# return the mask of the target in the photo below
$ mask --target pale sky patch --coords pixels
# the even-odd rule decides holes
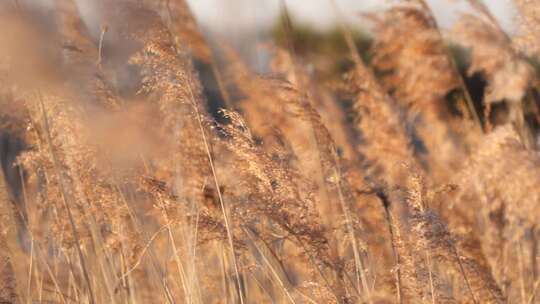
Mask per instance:
[[[224,33],[230,31],[241,31],[252,28],[255,26],[264,28],[272,25],[279,14],[281,0],[188,0],[200,23],[219,33]],[[330,0],[286,0],[287,7],[297,21],[318,28],[327,28],[335,24],[336,16]],[[359,17],[362,13],[376,11],[384,8],[387,1],[379,0],[335,0],[349,25],[362,27],[366,21]],[[463,1],[449,0],[428,0],[428,1],[441,25],[446,27],[452,24],[459,16],[459,12],[466,11],[468,6]],[[513,31],[513,21],[515,14],[515,9],[512,4],[512,0],[483,0],[506,30]]]

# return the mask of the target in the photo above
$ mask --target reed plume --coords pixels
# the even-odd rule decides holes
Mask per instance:
[[[362,17],[372,26],[369,39],[347,25],[334,1],[338,27],[333,31],[314,31],[294,21],[284,1],[286,46],[269,34],[256,37],[264,43],[256,66],[237,45],[249,45],[247,40],[233,46],[214,37],[185,1],[98,1],[91,4],[95,14],[89,17],[77,0],[54,0],[54,11],[19,1],[0,2],[0,191],[0,302],[127,303],[536,303],[540,286],[538,260],[538,157],[533,137],[538,128],[536,75],[533,71],[535,47],[530,40],[518,48],[481,1],[467,0],[476,15],[463,15],[449,41],[425,0],[400,1],[380,11]],[[521,21],[534,28],[534,5],[520,0]],[[314,41],[321,46],[304,48]],[[507,111],[510,119],[498,119]]]
[[[462,128],[465,123],[473,127],[474,122],[453,116],[451,108],[455,106],[446,99],[452,92],[459,91],[467,97],[467,92],[441,34],[436,21],[427,3],[423,1],[402,1],[380,15],[374,17],[377,31],[373,51],[374,55],[373,64],[385,88],[405,112],[407,125],[416,143],[414,149],[416,155],[427,170],[433,170],[433,175],[439,181],[444,179],[445,172],[456,165],[449,156],[460,152],[458,145],[462,144],[460,134],[466,133]],[[469,99],[465,98],[469,103],[469,110],[472,106]],[[466,109],[463,117],[469,116]],[[476,115],[474,107],[471,114]]]

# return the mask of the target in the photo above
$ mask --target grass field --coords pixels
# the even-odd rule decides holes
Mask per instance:
[[[385,11],[359,16],[358,24],[369,24],[372,31],[362,33],[344,22],[325,33],[297,24],[288,15],[286,1],[276,27],[261,40],[242,43],[263,50],[268,56],[264,75],[258,74],[238,49],[215,37],[204,36],[184,0],[97,0],[102,26],[100,35],[91,35],[72,0],[55,0],[55,9],[47,12],[13,1],[0,2],[0,303],[477,303],[540,303],[539,243],[540,193],[540,88],[538,78],[540,35],[540,0],[515,0],[521,30],[514,36],[507,35],[481,0],[459,0],[471,6],[449,30],[440,28],[425,0],[396,1]],[[335,15],[339,18],[342,8],[335,6]]]

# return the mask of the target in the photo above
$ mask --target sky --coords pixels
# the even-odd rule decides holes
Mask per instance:
[[[218,33],[251,28],[255,25],[264,27],[271,25],[279,13],[282,0],[188,0],[200,23]],[[333,0],[284,0],[291,13],[297,21],[317,27],[322,28],[330,26],[335,22],[336,14],[331,4]],[[359,15],[363,12],[374,11],[383,8],[388,1],[380,0],[335,0],[340,11],[350,25],[362,26],[362,21]],[[467,11],[467,6],[464,1],[450,0],[428,0],[437,18],[442,26],[448,26],[456,19],[458,11]],[[510,31],[514,30],[513,21],[515,14],[515,10],[512,4],[512,0],[483,0],[505,28]]]
[[[199,22],[206,28],[216,33],[224,33],[232,31],[242,31],[271,26],[279,14],[281,2],[285,2],[289,10],[297,22],[305,23],[320,28],[324,28],[332,25],[336,19],[336,14],[331,4],[334,1],[343,15],[351,26],[362,26],[362,20],[358,17],[361,13],[381,9],[390,0],[188,0]],[[456,12],[467,10],[463,0],[427,0],[435,13],[437,18],[442,26],[448,26],[456,17]],[[515,15],[515,10],[512,5],[512,0],[483,0],[493,13],[500,21],[504,28],[510,31],[514,30],[513,19]],[[19,0],[19,2],[24,3],[53,7],[54,0]],[[90,11],[95,0],[75,0],[83,10]],[[90,12],[83,12],[86,16],[91,18]]]

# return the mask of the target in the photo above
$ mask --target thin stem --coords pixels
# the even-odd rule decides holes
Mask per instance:
[[[103,50],[104,38],[106,33],[108,29],[108,25],[104,25],[101,30],[99,41],[98,50],[98,56],[96,64],[99,66],[101,65],[103,59],[102,54],[103,56]]]
[[[391,238],[391,244],[394,258],[396,266],[396,279],[397,299],[397,303],[402,304],[403,302],[403,292],[401,286],[402,286],[401,281],[401,272],[400,267],[401,261],[399,253],[397,249],[396,242],[395,233],[393,228],[394,222],[390,209],[390,202],[387,197],[385,193],[381,190],[376,192],[377,197],[380,199],[385,211],[386,220],[388,224],[388,227]]]
[[[340,168],[339,156],[338,156],[334,146],[332,144],[331,151],[333,162],[334,175],[338,178],[336,185],[341,208],[346,218],[347,224],[347,230],[350,235],[352,244],[351,245],[354,255],[357,284],[356,290],[360,290],[360,281],[367,295],[367,300],[370,304],[372,302],[369,288],[358,248],[357,241],[352,223],[352,218],[344,197],[341,183],[342,179],[342,176]],[[296,63],[296,56],[292,39],[287,36],[287,44],[289,52],[293,62],[293,71],[295,74],[297,79],[301,79]],[[292,32],[292,25],[285,0],[281,0],[281,5],[285,15],[285,27],[288,32]],[[315,126],[311,118],[311,126],[314,132],[315,140],[317,144],[319,153],[318,153],[321,172],[321,177],[324,167],[321,156],[320,140],[315,131],[316,126]],[[326,199],[330,203],[327,183],[324,179],[320,182],[324,185]],[[306,91],[308,90],[301,87],[304,85],[300,80],[299,86]],[[310,98],[308,98],[309,107],[312,107]],[[309,95],[309,91],[305,93]]]
[[[60,169],[59,161],[54,151],[52,144],[52,136],[50,130],[49,122],[47,116],[42,96],[40,92],[38,92],[39,100],[42,113],[44,126],[49,149],[55,168],[57,172],[61,189],[62,197],[62,201],[67,213],[70,225],[76,245],[77,252],[78,256],[81,266],[83,274],[89,293],[90,299],[90,303],[95,304],[95,299],[90,280],[85,260],[82,251],[80,247],[81,245],[79,236],[77,231],[76,226],[71,209],[68,203],[67,190],[65,182],[64,177]]]
[[[474,103],[467,87],[465,81],[463,77],[459,71],[458,66],[452,55],[449,53],[448,48],[445,48],[447,55],[448,60],[456,74],[461,88],[463,91],[466,103],[473,118],[473,119],[477,124],[481,131],[485,132],[487,130],[482,127],[482,123],[474,106]],[[425,11],[425,12],[429,14],[430,21],[432,22],[434,30],[435,29],[440,40],[443,41],[442,34],[438,25],[437,21],[434,16],[429,6],[425,0],[418,0],[419,3]]]
[[[235,273],[237,284],[238,293],[241,304],[244,304],[243,294],[241,280],[240,282],[239,270],[234,248],[233,237],[231,228],[228,217],[226,206],[222,196],[220,186],[214,164],[213,158],[211,154],[209,145],[203,125],[201,115],[197,106],[193,92],[191,88],[190,82],[187,87],[189,91],[193,108],[194,108],[205,149],[212,173],[213,179],[218,196],[223,217],[224,217],[224,223],[226,228],[228,241],[232,256],[233,265]],[[188,79],[189,81],[192,79]]]
[[[285,284],[268,259],[251,234],[251,233],[248,229],[244,228],[243,229],[246,234],[251,240],[253,244],[262,258],[266,265],[270,270],[272,274],[291,303],[295,304],[296,302],[290,293],[287,286],[285,286]]]
[[[534,285],[533,291],[532,292],[529,298],[527,303],[530,304],[532,304],[536,296],[537,291],[539,286],[540,286],[540,279],[537,279]]]

